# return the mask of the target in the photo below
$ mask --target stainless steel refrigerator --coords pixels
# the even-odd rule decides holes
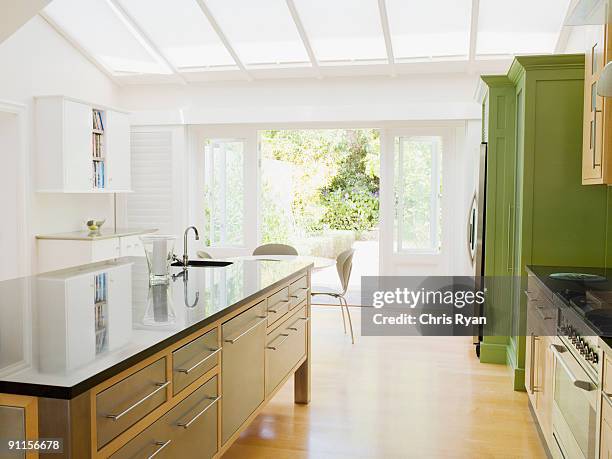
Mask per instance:
[[[474,194],[468,218],[468,228],[467,243],[469,255],[472,262],[473,272],[475,283],[475,289],[479,290],[484,288],[484,247],[485,230],[486,188],[487,142],[482,142],[480,148],[478,166],[478,177]],[[478,356],[480,349],[480,342],[482,339],[482,326],[474,327],[473,340]],[[477,307],[473,313],[477,316],[481,316],[483,312],[482,309]]]

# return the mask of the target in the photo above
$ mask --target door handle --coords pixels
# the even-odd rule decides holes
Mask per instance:
[[[241,333],[235,337],[226,339],[223,341],[232,344],[236,343],[238,340],[267,320],[267,318],[265,317],[260,317],[261,320],[260,320],[246,330]]]
[[[154,452],[154,453],[147,457],[149,458],[146,459],[152,459],[171,443],[173,441],[170,439],[165,442],[160,441],[156,441],[154,444],[160,447]]]
[[[194,422],[205,413],[216,403],[221,399],[221,395],[214,397],[208,397],[211,402],[201,411],[196,415],[189,421],[185,423],[180,423],[176,424],[180,427],[182,427],[185,429],[189,428],[193,423]]]
[[[550,344],[550,348],[557,361],[562,367],[565,371],[573,384],[577,387],[586,391],[590,391],[596,388],[594,386],[590,381],[581,380],[577,378],[565,360],[555,344]]]
[[[147,400],[152,397],[170,384],[170,381],[166,381],[165,383],[156,383],[157,388],[146,396],[135,403],[120,413],[118,414],[109,414],[105,416],[105,417],[116,421],[134,409]]]
[[[191,367],[187,369],[177,369],[176,371],[181,373],[188,374],[195,369],[212,357],[214,356],[221,351],[221,348],[218,348],[211,351],[213,352],[195,364]]]

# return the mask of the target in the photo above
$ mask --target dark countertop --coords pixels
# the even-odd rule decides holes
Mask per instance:
[[[610,304],[604,309],[612,308],[612,269],[581,267],[567,267],[535,266],[527,266],[527,270],[533,274],[540,282],[547,289],[553,294],[557,305],[561,302],[562,307],[572,308],[576,312],[576,316],[598,335],[608,344],[612,343],[612,335],[609,327],[600,329],[605,332],[600,332],[596,322],[589,313],[585,314],[590,308],[582,310],[571,304],[569,298],[584,297],[588,297],[592,295],[610,297]],[[606,280],[590,281],[578,281],[560,280],[549,277],[553,273],[578,273],[593,274],[604,277]]]
[[[182,275],[165,286],[149,287],[145,258],[119,258],[112,262],[86,265],[76,268],[0,282],[0,393],[7,393],[66,399],[71,399],[229,313],[300,272],[305,272],[312,267],[312,261],[300,259],[277,261],[235,260],[227,267],[190,268],[187,282]],[[95,306],[96,277],[99,273],[98,284],[104,278],[106,287],[96,289],[109,294]],[[180,268],[171,268],[175,274],[181,272]]]

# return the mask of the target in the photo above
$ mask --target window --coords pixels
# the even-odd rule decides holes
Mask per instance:
[[[417,136],[403,137],[395,137],[394,166],[395,173],[394,182],[395,214],[394,229],[394,252],[399,253],[403,252],[420,253],[439,253],[441,244],[441,173],[442,139],[437,136]]]
[[[244,245],[244,156],[245,144],[244,140],[228,139],[211,139],[206,142],[204,156],[205,179],[204,192],[204,199],[205,245],[213,247],[240,247]]]

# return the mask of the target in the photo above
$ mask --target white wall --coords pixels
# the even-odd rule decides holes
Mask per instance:
[[[107,105],[118,105],[117,87],[103,74],[60,36],[41,17],[35,16],[13,35],[0,44],[0,60],[2,67],[0,74],[0,100],[25,104],[27,108],[27,128],[31,139],[34,134],[33,117],[33,97],[39,95],[60,94]],[[62,195],[48,195],[38,194],[33,191],[35,184],[31,183],[28,212],[29,220],[28,241],[31,254],[35,254],[35,244],[34,235],[40,233],[50,233],[82,229],[82,220],[89,216],[108,217],[107,225],[112,225],[112,202],[110,196]],[[33,151],[27,152],[30,165],[34,160]]]
[[[120,91],[122,105],[134,112],[133,120],[134,124],[192,124],[329,122],[399,120],[471,119],[480,117],[480,108],[473,98],[478,75],[454,74],[422,75],[391,77],[370,77],[313,79],[296,79],[196,84],[187,86],[161,85],[125,86]]]

